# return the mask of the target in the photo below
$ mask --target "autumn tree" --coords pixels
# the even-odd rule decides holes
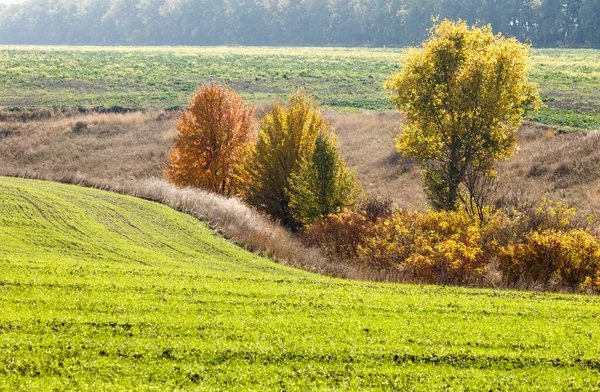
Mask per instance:
[[[185,186],[202,187],[223,195],[237,194],[240,185],[244,180],[242,166],[249,150],[248,146],[255,140],[254,108],[245,104],[235,91],[219,85],[208,85],[201,88],[190,101],[188,109],[183,112],[181,118],[176,125],[178,133],[175,139],[174,146],[169,155],[169,162],[165,164],[164,176],[176,186]]]
[[[303,225],[307,225],[320,218],[324,218],[331,214],[340,212],[344,208],[354,206],[361,189],[354,172],[348,169],[337,148],[337,139],[333,133],[321,132],[317,136],[313,153],[303,159],[297,172],[291,175],[288,188],[289,203],[292,217]]]
[[[392,100],[405,117],[406,121],[396,141],[398,150],[403,156],[416,158],[424,167],[424,183],[430,202],[434,208],[444,210],[456,210],[460,201],[471,202],[481,200],[481,195],[465,195],[479,190],[482,183],[492,183],[495,176],[494,164],[499,160],[511,156],[517,148],[516,132],[527,110],[537,110],[541,103],[535,84],[528,82],[527,61],[529,46],[493,33],[491,27],[469,27],[462,21],[454,22],[445,20],[431,29],[429,38],[420,49],[411,49],[405,61],[404,68],[386,82],[385,87],[391,92]]]
[[[250,184],[245,197],[246,201],[260,210],[267,213],[293,230],[298,229],[302,226],[304,213],[295,212],[293,208],[315,208],[319,211],[324,210],[319,206],[313,206],[321,200],[318,196],[310,200],[311,206],[301,206],[299,187],[307,184],[300,185],[299,175],[317,176],[316,188],[322,185],[319,181],[329,181],[328,176],[339,176],[339,157],[317,152],[317,156],[327,156],[323,159],[335,158],[336,162],[332,163],[327,175],[323,169],[321,176],[310,162],[315,156],[315,150],[318,140],[330,147],[332,142],[330,124],[325,120],[316,104],[306,93],[301,91],[291,95],[288,108],[277,102],[260,123],[258,141],[248,161],[247,172],[250,179]],[[295,205],[291,202],[294,196],[298,196]],[[295,175],[296,187],[292,186],[292,179]]]

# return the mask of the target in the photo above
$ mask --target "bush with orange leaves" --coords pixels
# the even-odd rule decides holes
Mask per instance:
[[[306,246],[319,248],[328,256],[344,259],[355,260],[358,258],[358,250],[370,236],[370,232],[373,228],[373,223],[368,220],[362,213],[346,209],[340,213],[331,215],[308,226],[305,231],[301,233],[301,240]]]
[[[330,216],[309,226],[302,238],[305,244],[320,247],[328,254],[358,262],[382,270],[399,271],[407,280],[428,283],[453,284],[466,284],[479,283],[484,280],[490,253],[495,252],[499,249],[494,242],[485,243],[489,236],[485,228],[481,227],[475,219],[463,211],[451,212],[444,211],[428,213],[396,211],[386,213],[381,216],[370,217],[368,208],[362,207],[355,211],[346,210],[342,213]]]
[[[303,236],[305,244],[319,247],[331,255],[352,260],[377,269],[397,271],[408,281],[425,283],[517,287],[540,285],[544,288],[578,290],[588,292],[600,292],[600,241],[590,233],[589,226],[593,220],[577,221],[574,210],[563,204],[545,200],[537,206],[508,214],[486,208],[484,224],[464,211],[444,211],[424,213],[398,210],[370,219],[366,207],[328,217],[309,226]]]
[[[339,213],[330,215],[309,225],[300,237],[303,243],[308,246],[321,248],[325,254],[339,258],[355,260],[359,257],[358,253],[368,239],[372,237],[375,223],[391,216],[393,210],[393,206],[390,200],[378,198],[371,198],[366,200],[354,210],[346,209]]]
[[[242,165],[247,156],[248,147],[255,139],[256,130],[254,116],[254,108],[245,104],[235,91],[219,85],[208,85],[201,88],[190,101],[188,110],[184,111],[180,120],[176,124],[178,132],[172,150],[169,155],[169,162],[165,164],[164,176],[176,186],[189,186],[203,188],[224,195],[236,195],[239,191],[240,185],[244,183]]]
[[[508,214],[487,209],[484,224],[464,211],[412,212],[383,210],[385,214],[371,218],[368,213],[370,209],[363,206],[355,211],[347,210],[340,214],[330,216],[309,226],[303,236],[304,244],[318,246],[328,254],[355,261],[379,270],[394,270],[409,281],[422,283],[522,287],[534,285],[549,289],[565,289],[600,293],[600,241],[589,232],[592,219],[577,221],[575,211],[566,205],[545,199],[537,206]]]

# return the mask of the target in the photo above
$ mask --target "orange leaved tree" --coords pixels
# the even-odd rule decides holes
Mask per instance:
[[[223,195],[232,195],[238,192],[240,184],[243,183],[242,173],[239,169],[247,154],[249,144],[255,140],[255,131],[254,108],[245,104],[235,91],[219,85],[208,85],[201,88],[190,101],[189,108],[182,113],[182,117],[176,124],[178,132],[172,150],[169,155],[169,162],[165,164],[164,176],[176,186],[189,186],[206,188]]]

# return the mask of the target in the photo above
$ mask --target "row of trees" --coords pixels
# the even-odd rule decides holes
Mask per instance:
[[[360,189],[353,172],[347,169],[338,151],[336,137],[313,100],[305,92],[298,92],[291,95],[288,107],[277,102],[260,122],[257,136],[253,108],[244,104],[235,91],[216,85],[208,85],[199,90],[177,124],[178,133],[165,168],[165,176],[176,186],[202,187],[227,196],[234,195],[242,197],[247,203],[277,219],[289,228],[295,230],[354,204]]]
[[[387,80],[385,87],[390,91],[392,99],[406,119],[402,132],[397,139],[397,149],[405,157],[415,158],[423,165],[424,183],[432,207],[438,210],[454,211],[462,207],[482,222],[490,188],[495,182],[495,165],[498,160],[511,156],[517,147],[516,132],[527,110],[537,111],[542,104],[535,84],[528,81],[527,68],[528,46],[513,38],[508,39],[494,34],[489,26],[483,28],[469,27],[465,21],[453,22],[446,20],[431,30],[431,36],[422,49],[411,49],[402,70]],[[177,124],[178,134],[165,171],[167,177],[174,185],[203,187],[224,195],[240,195],[250,204],[280,220],[287,226],[296,229],[354,204],[358,191],[354,174],[347,170],[337,148],[335,135],[312,99],[303,92],[292,94],[288,107],[277,102],[260,122],[258,137],[255,142],[254,109],[246,105],[234,91],[221,86],[209,85],[200,89]]]
[[[433,15],[451,19],[462,19],[472,24],[491,24],[494,30],[531,42],[536,46],[589,46],[600,47],[600,0],[27,0],[23,3],[9,6],[0,5],[0,44],[97,44],[102,45],[125,44],[148,45],[280,45],[401,46],[413,45],[424,40]]]

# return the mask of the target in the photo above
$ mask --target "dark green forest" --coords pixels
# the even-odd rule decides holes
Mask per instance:
[[[417,44],[425,38],[433,17],[465,20],[472,24],[491,24],[494,30],[530,43],[537,47],[600,47],[600,0],[27,0],[20,4],[0,6],[0,44],[130,45],[253,45],[402,47]]]

